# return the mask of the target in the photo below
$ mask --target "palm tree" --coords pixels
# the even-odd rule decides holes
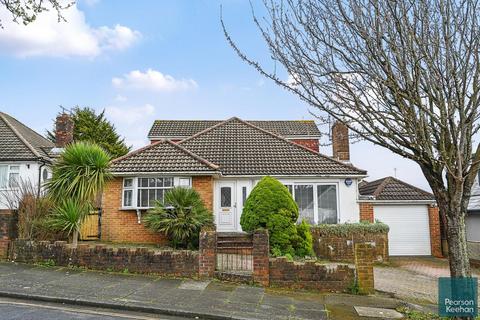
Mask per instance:
[[[72,243],[73,247],[77,247],[79,231],[82,224],[89,211],[89,206],[71,198],[68,198],[57,205],[54,210],[53,213],[48,221],[48,223],[53,230],[59,231],[63,232],[72,238]]]
[[[53,167],[53,171],[52,178],[46,184],[49,196],[58,206],[54,213],[51,225],[54,229],[60,229],[68,231],[72,234],[72,240],[75,247],[78,240],[78,231],[88,211],[93,207],[93,203],[103,188],[107,180],[111,179],[112,176],[109,170],[110,156],[100,147],[94,143],[86,142],[77,142],[67,146]],[[63,221],[63,227],[60,228],[60,221]]]
[[[198,246],[198,237],[200,229],[204,226],[213,225],[213,215],[206,209],[200,196],[194,189],[181,187],[177,187],[172,189],[165,194],[163,203],[158,201],[153,209],[151,209],[144,219],[145,225],[153,231],[163,233],[167,235],[174,247],[178,246],[191,248]]]
[[[67,146],[54,166],[52,178],[46,184],[50,196],[57,200],[65,199],[65,197],[69,197],[91,203],[103,188],[107,180],[111,178],[111,174],[109,168],[110,157],[103,149],[94,143],[86,142],[78,142]]]

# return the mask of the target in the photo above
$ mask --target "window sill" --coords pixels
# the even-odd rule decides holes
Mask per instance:
[[[118,210],[125,211],[134,211],[138,210],[145,211],[152,209],[154,207],[146,207],[148,208],[142,207],[122,207]]]

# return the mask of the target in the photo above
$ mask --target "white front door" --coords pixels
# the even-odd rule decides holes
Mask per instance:
[[[237,226],[236,203],[236,186],[235,182],[219,181],[216,188],[217,198],[216,210],[217,214],[217,231],[236,231]]]

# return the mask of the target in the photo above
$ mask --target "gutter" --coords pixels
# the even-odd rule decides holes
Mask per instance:
[[[384,200],[364,199],[358,199],[357,202],[360,203],[364,203],[385,204],[397,204],[401,205],[416,204],[436,204],[436,200]]]

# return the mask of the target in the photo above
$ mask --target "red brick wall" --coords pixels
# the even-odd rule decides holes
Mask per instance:
[[[431,247],[431,252],[432,256],[437,257],[442,257],[441,241],[440,222],[440,217],[438,207],[433,207],[429,206],[428,210],[429,218],[430,233]]]
[[[169,250],[149,250],[146,248],[114,248],[103,245],[91,246],[87,244],[79,244],[77,249],[73,249],[71,245],[67,245],[65,241],[57,241],[53,243],[46,241],[35,242],[22,240],[17,240],[12,242],[11,259],[18,262],[35,263],[47,260],[53,260],[56,266],[69,266],[86,267],[89,269],[123,271],[127,268],[129,272],[142,273],[153,273],[165,276],[184,277],[198,277],[199,256],[199,252],[184,250],[179,251]]]
[[[120,177],[116,177],[106,185],[103,195],[102,202],[102,223],[101,238],[106,241],[144,243],[158,243],[165,244],[167,240],[165,236],[152,232],[145,228],[144,224],[138,224],[137,219],[137,215],[135,210],[121,210],[122,190],[122,183],[123,179]]]
[[[167,240],[165,236],[149,231],[143,224],[138,224],[137,215],[135,210],[121,210],[122,190],[122,184],[123,178],[117,177],[108,183],[104,191],[102,201],[102,240],[118,242],[147,243],[153,243],[166,244]],[[194,189],[198,191],[208,209],[212,211],[213,205],[213,177],[209,176],[200,176],[196,177],[192,177],[192,185]],[[141,214],[145,214],[144,210]]]
[[[308,148],[316,152],[319,152],[319,140],[317,139],[291,139],[290,141]]]
[[[269,262],[269,278],[270,286],[277,287],[286,287],[292,289],[303,289],[324,291],[343,292],[348,290],[353,284],[355,277],[355,269],[347,265],[343,265],[329,266],[312,261],[300,262],[288,261],[283,257],[281,258],[271,258]]]
[[[214,190],[213,181],[213,177],[211,176],[195,176],[193,177],[192,178],[192,186],[200,195],[207,209],[213,212],[213,194]]]
[[[358,243],[374,243],[375,245],[372,250],[375,261],[382,262],[387,261],[389,256],[388,247],[388,233],[350,233],[343,236],[330,234],[324,234],[317,228],[313,227],[311,230],[313,239],[313,248],[317,257],[334,261],[350,262],[354,262],[354,246]]]
[[[373,204],[371,203],[363,203],[363,202],[359,204],[360,210],[360,221],[367,221],[371,223],[375,222],[374,221],[374,213]]]

